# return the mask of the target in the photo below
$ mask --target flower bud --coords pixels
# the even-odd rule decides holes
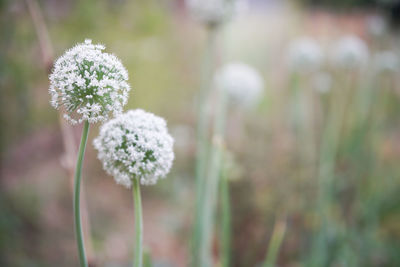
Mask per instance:
[[[308,37],[303,37],[296,40],[290,45],[288,55],[289,66],[292,71],[297,72],[310,72],[315,71],[320,68],[323,60],[323,54],[321,49],[318,43],[312,39]]]
[[[362,68],[367,62],[369,57],[369,53],[368,48],[365,42],[356,36],[345,36],[337,42],[334,51],[333,56],[334,64],[342,68],[349,69],[355,69]]]
[[[236,104],[240,105],[244,107],[249,107],[255,105],[259,99],[263,91],[263,80],[261,76],[258,71],[251,67],[245,64],[241,63],[231,63],[224,66],[216,73],[215,79],[216,87],[220,89],[225,91],[230,99]]]

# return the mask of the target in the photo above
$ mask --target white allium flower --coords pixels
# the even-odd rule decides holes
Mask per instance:
[[[261,76],[258,71],[251,67],[245,64],[241,63],[231,63],[224,66],[216,73],[215,80],[216,86],[221,89],[225,91],[233,102],[240,105],[245,107],[249,107],[255,104],[262,94],[264,85],[263,80]]]
[[[193,16],[200,21],[207,24],[214,25],[218,24],[227,20],[233,16],[239,13],[247,7],[247,1],[243,0],[186,0],[186,5],[189,9]]]
[[[289,47],[288,56],[289,65],[292,70],[298,72],[308,72],[317,70],[321,66],[324,56],[321,48],[319,44],[314,40],[308,37],[301,37],[293,42]]]
[[[400,65],[400,61],[399,57],[395,52],[391,51],[384,51],[382,52],[376,53],[374,57],[374,65],[375,69],[379,72],[395,72],[399,70]]]
[[[387,30],[387,24],[383,16],[379,15],[375,15],[368,18],[367,23],[367,27],[369,32],[372,36],[379,37],[383,35]]]
[[[87,121],[90,123],[107,120],[111,111],[116,115],[122,112],[123,107],[127,102],[130,87],[128,83],[128,73],[120,61],[116,56],[103,52],[105,46],[99,44],[93,45],[90,39],[86,39],[84,43],[79,44],[64,53],[55,63],[53,71],[50,75],[50,86],[49,90],[51,97],[51,105],[56,108],[61,108],[65,111],[64,118],[73,124],[80,123]]]
[[[369,53],[368,48],[365,42],[356,36],[349,35],[351,36],[346,36],[342,38],[337,42],[333,52],[333,60],[336,65],[343,68],[351,69],[360,68],[364,66],[367,62],[369,57]]]
[[[93,142],[94,146],[98,151],[98,158],[103,162],[103,167],[107,173],[113,176],[116,182],[129,188],[132,184],[132,179],[139,179],[141,184],[148,185],[155,184],[157,180],[166,176],[170,170],[174,157],[173,146],[174,140],[168,133],[166,121],[162,118],[150,113],[137,109],[121,114],[102,125],[99,135]]]

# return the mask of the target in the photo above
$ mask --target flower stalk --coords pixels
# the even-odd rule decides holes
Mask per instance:
[[[286,221],[286,216],[281,216],[277,218],[269,244],[267,254],[264,262],[263,267],[274,267],[285,235],[286,231],[287,222]]]
[[[206,105],[209,94],[211,83],[210,81],[212,76],[215,63],[216,40],[217,30],[215,26],[209,26],[207,29],[208,36],[203,65],[203,69],[202,84],[200,90],[198,106],[197,131],[196,150],[197,148],[196,157],[195,172],[196,194],[194,232],[192,249],[192,258],[194,265],[199,261],[198,256],[199,256],[198,252],[200,247],[202,223],[201,214],[202,210],[206,169],[208,148],[207,135],[209,122],[207,114],[207,105]]]
[[[331,206],[334,200],[333,189],[334,184],[336,159],[339,147],[341,134],[346,119],[347,103],[351,93],[352,87],[352,78],[349,74],[345,82],[344,90],[337,90],[336,95],[331,95],[331,104],[326,126],[321,140],[318,171],[318,191],[317,211],[320,218],[319,226],[320,228],[313,240],[313,246],[310,266],[324,266],[328,264],[327,229],[335,226],[334,220],[331,216]]]
[[[140,185],[139,181],[136,177],[134,180],[133,178],[133,198],[134,202],[135,222],[135,247],[134,262],[133,267],[142,267],[143,257],[143,230],[142,207],[141,200]]]
[[[224,138],[227,98],[226,100],[227,95],[225,90],[220,90],[219,101],[214,122],[214,127],[213,142],[210,154],[210,162],[209,171],[205,181],[204,192],[207,192],[207,197],[203,198],[204,203],[201,215],[201,221],[200,252],[199,250],[200,257],[199,266],[203,267],[212,266],[212,260],[211,253],[213,230],[213,226],[216,204],[219,180],[221,172],[221,168],[223,145],[223,136]]]
[[[230,253],[231,249],[230,245],[231,239],[231,211],[230,200],[229,181],[227,176],[223,173],[220,180],[220,190],[221,212],[221,245],[220,249],[221,267],[230,267]]]
[[[79,148],[77,163],[76,167],[74,183],[74,199],[73,203],[74,211],[75,231],[78,249],[80,266],[82,267],[86,267],[88,266],[85,252],[84,241],[81,222],[80,203],[80,194],[81,180],[82,168],[84,157],[86,145],[88,137],[89,127],[89,122],[85,121],[83,128],[82,134],[81,141]]]

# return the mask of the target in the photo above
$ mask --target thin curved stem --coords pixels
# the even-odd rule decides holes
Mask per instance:
[[[201,216],[201,231],[199,252],[200,254],[199,266],[204,267],[212,266],[212,239],[214,231],[214,220],[216,205],[218,194],[218,188],[221,171],[221,165],[224,140],[225,124],[227,104],[226,93],[222,90],[220,90],[218,106],[215,117],[214,124],[213,142],[210,153],[210,165],[205,182],[204,189],[207,195],[204,199]]]
[[[139,180],[135,177],[133,180],[133,195],[135,214],[135,242],[134,267],[142,267],[143,257],[143,249],[142,245],[143,239],[143,231],[142,210],[141,197]]]
[[[221,253],[221,267],[230,267],[230,253],[231,249],[230,245],[231,239],[231,212],[230,199],[229,182],[225,174],[223,174],[220,181],[221,185],[220,184],[221,196]]]
[[[351,72],[344,83],[344,89],[331,96],[331,104],[329,113],[321,141],[320,150],[318,172],[318,186],[317,211],[320,218],[320,228],[313,238],[310,266],[314,267],[325,266],[329,265],[328,261],[329,255],[329,251],[327,239],[327,232],[329,228],[335,227],[335,223],[331,216],[331,206],[334,200],[334,196],[333,192],[334,186],[335,170],[336,160],[340,143],[342,128],[344,128],[345,121],[347,117],[348,106],[351,100],[352,80]]]
[[[201,85],[199,96],[197,125],[196,156],[195,176],[196,190],[196,195],[194,227],[192,250],[192,261],[195,266],[199,261],[199,256],[198,252],[201,245],[201,225],[202,221],[201,217],[202,207],[204,200],[204,193],[208,148],[209,144],[207,140],[207,135],[209,128],[209,120],[207,114],[207,101],[210,90],[210,82],[213,72],[214,67],[217,29],[214,27],[207,28],[208,34],[206,48],[204,58]]]
[[[267,254],[265,260],[263,264],[263,267],[274,267],[276,264],[277,257],[278,255],[285,235],[287,222],[286,221],[286,216],[282,216],[277,218],[273,231],[269,244]]]
[[[82,167],[84,156],[87,140],[88,139],[89,125],[88,121],[85,122],[82,133],[81,142],[79,148],[78,156],[75,174],[74,185],[74,199],[73,204],[74,210],[75,230],[77,243],[78,247],[80,266],[83,267],[88,267],[85,251],[83,235],[81,223],[80,202],[80,193],[81,179]]]

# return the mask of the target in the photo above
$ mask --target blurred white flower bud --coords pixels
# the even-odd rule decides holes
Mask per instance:
[[[378,72],[395,72],[399,70],[400,65],[400,61],[399,57],[395,52],[391,51],[385,51],[377,53],[376,53],[373,60],[375,69]]]
[[[61,107],[65,113],[63,117],[73,124],[80,123],[87,121],[90,123],[107,120],[111,111],[116,115],[121,112],[123,107],[127,102],[130,87],[127,82],[128,80],[128,73],[122,64],[116,56],[101,51],[106,48],[102,45],[94,45],[87,39],[85,43],[79,44],[69,50],[55,62],[53,71],[50,75],[50,85],[49,92],[51,96],[51,103],[53,107],[57,108]]]
[[[251,67],[245,64],[241,63],[232,63],[224,66],[216,72],[215,81],[216,87],[221,89],[225,91],[230,99],[236,104],[245,107],[250,107],[256,104],[263,92],[263,86],[264,88],[263,80],[261,76],[258,71]]]
[[[333,52],[333,60],[335,65],[341,67],[341,68],[352,69],[362,68],[368,62],[369,54],[368,48],[365,42],[356,36],[350,35],[342,38],[336,43]]]
[[[317,42],[312,39],[308,37],[301,37],[293,42],[289,47],[288,56],[288,63],[291,70],[297,72],[310,72],[315,71],[320,68],[324,57],[322,50]]]
[[[240,13],[247,8],[247,0],[186,0],[186,4],[190,11],[193,16],[200,21],[206,24],[211,25],[216,25],[221,23]]]
[[[157,180],[166,176],[170,170],[174,157],[173,146],[174,140],[169,134],[165,120],[153,114],[138,109],[128,111],[105,123],[100,129],[99,135],[94,141],[94,146],[98,151],[98,158],[103,162],[103,167],[107,173],[113,176],[116,182],[129,188],[132,184],[132,179],[139,179],[141,184],[148,185],[155,184]]]
[[[367,27],[368,31],[372,36],[376,37],[380,37],[387,32],[387,24],[384,18],[385,17],[383,17],[379,15],[374,15],[367,19]]]

